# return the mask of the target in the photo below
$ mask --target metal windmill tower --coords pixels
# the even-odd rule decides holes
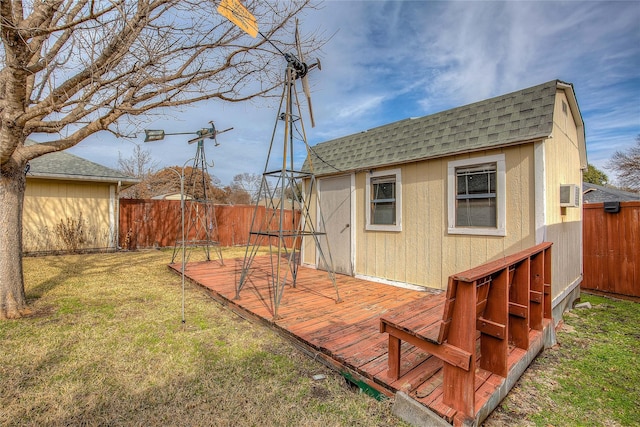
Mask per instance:
[[[190,195],[189,199],[184,200],[188,218],[183,249],[201,247],[204,251],[207,262],[211,260],[211,250],[214,250],[220,263],[223,264],[222,254],[218,238],[218,230],[214,204],[210,194],[208,166],[204,146],[204,139],[209,138],[214,140],[217,147],[218,143],[216,139],[217,132],[213,123],[211,129],[202,129],[199,133],[198,137],[188,141],[189,144],[197,143],[196,152],[191,169],[187,174],[183,167],[184,195]],[[176,238],[172,263],[180,249]]]
[[[294,165],[294,153],[296,137],[304,144],[309,159],[309,149],[302,117],[296,82],[300,80],[306,97],[312,126],[316,126],[313,117],[307,73],[314,68],[320,69],[320,62],[309,65],[304,62],[296,23],[295,37],[298,54],[283,53],[286,63],[284,85],[279,110],[277,114],[271,141],[252,221],[251,229],[240,278],[236,288],[236,299],[240,298],[241,291],[251,282],[252,264],[260,247],[268,246],[271,270],[269,276],[269,290],[274,319],[278,318],[278,309],[287,284],[295,288],[300,260],[300,252],[304,239],[310,239],[314,246],[320,265],[325,268],[336,292],[336,303],[340,301],[329,245],[325,233],[317,230],[311,212],[315,213],[320,228],[324,230],[324,220],[318,204],[312,209],[311,205],[313,192],[318,197],[315,176],[312,169],[308,171],[297,170]],[[283,126],[282,162],[279,168],[270,169],[271,156],[276,154],[275,141],[276,131],[281,121]],[[294,214],[288,221],[284,213],[290,209],[301,214],[298,219]],[[258,215],[263,208],[260,203],[265,205],[265,216]]]
[[[195,138],[188,140],[189,144],[197,143],[196,150],[190,170],[185,170],[186,162],[180,172],[170,169],[180,175],[181,191],[182,230],[176,238],[171,263],[175,262],[177,256],[182,250],[183,256],[183,262],[185,262],[185,254],[194,248],[199,247],[203,249],[207,261],[211,261],[211,252],[214,251],[220,264],[224,264],[218,237],[218,229],[214,204],[209,183],[210,179],[208,168],[213,162],[209,165],[206,158],[205,140],[214,140],[214,146],[218,146],[217,135],[232,129],[231,128],[221,131],[216,130],[214,123],[210,122],[211,127],[202,129],[194,133],[172,133],[166,134],[161,130],[146,130],[145,142],[159,141],[166,135],[196,134]]]

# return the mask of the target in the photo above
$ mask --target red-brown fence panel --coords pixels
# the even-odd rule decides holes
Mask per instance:
[[[160,247],[173,247],[181,238],[181,202],[172,200],[130,199],[120,199],[119,247],[132,250],[136,249]],[[215,205],[214,209],[217,226],[217,233],[211,238],[224,246],[231,246],[244,245],[248,243],[254,212],[256,213],[255,225],[263,224],[267,215],[272,214],[261,205],[256,212],[254,205]],[[186,240],[202,240],[202,227],[208,224],[195,225],[201,219],[206,218],[202,213],[202,209],[206,209],[210,204],[187,202],[185,208],[185,226],[187,234]],[[284,210],[284,222],[288,224],[293,223],[297,224],[300,218],[299,212],[294,216],[293,210]]]
[[[581,286],[583,289],[636,297],[640,297],[640,201],[620,202],[620,210],[615,213],[605,212],[604,203],[583,204],[583,242],[584,276]]]

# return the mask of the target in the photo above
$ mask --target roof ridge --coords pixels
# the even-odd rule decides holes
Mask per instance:
[[[73,179],[86,178],[90,180],[119,181],[130,183],[136,183],[140,181],[139,179],[125,174],[117,170],[68,152],[65,150],[61,150],[48,153],[33,159],[29,161],[30,167],[29,174],[34,177],[55,178],[66,178]],[[28,139],[26,143],[33,144],[38,144],[38,142]]]
[[[384,124],[345,136],[332,139],[328,141],[324,141],[316,145],[328,143],[345,138],[350,136],[373,131],[383,128],[392,126],[396,126],[401,123],[416,120],[421,120],[436,116],[442,115],[453,114],[453,112],[473,107],[473,106],[490,104],[502,98],[507,98],[516,94],[523,93],[541,87],[550,87],[561,83],[572,86],[572,84],[555,79],[550,81],[526,88],[500,95],[455,107],[450,108],[437,112],[421,116],[416,116],[404,118],[390,123]]]

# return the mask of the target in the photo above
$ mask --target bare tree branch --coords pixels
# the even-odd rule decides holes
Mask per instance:
[[[282,79],[282,57],[262,38],[251,39],[215,11],[214,1],[153,0],[97,2],[53,0],[26,6],[20,1],[2,2],[1,8],[4,69],[0,73],[0,144],[0,163],[5,164],[15,153],[23,161],[49,152],[67,148],[96,132],[107,130],[117,134],[118,121],[124,116],[141,116],[160,108],[185,106],[196,102],[214,98],[228,102],[240,102],[259,96],[269,96]],[[291,32],[293,17],[304,8],[312,7],[309,0],[300,0],[267,5],[255,0],[245,4],[255,14],[267,37],[282,51],[293,50]],[[23,141],[31,133],[47,133],[56,137],[45,144],[24,146]],[[310,39],[307,48],[318,48],[321,42]]]
[[[635,191],[640,191],[640,135],[636,135],[636,144],[623,151],[616,151],[606,166],[615,171],[622,187]]]
[[[244,4],[256,17],[269,43],[262,38],[252,39],[216,12],[217,1],[211,0],[0,0],[0,186],[0,278],[0,317],[19,317],[27,311],[22,270],[22,208],[26,185],[25,166],[28,161],[39,156],[71,147],[94,133],[106,131],[120,137],[133,117],[139,123],[152,113],[215,98],[223,102],[239,102],[257,97],[276,96],[271,90],[282,82],[284,62],[280,52],[294,51],[293,17],[304,9],[313,7],[310,0],[275,1],[247,0]],[[27,137],[35,133],[46,133],[51,139],[44,143],[26,144]],[[228,197],[226,190],[215,188],[209,176],[206,181],[219,201]],[[305,40],[304,50],[318,49],[322,44],[313,38]]]

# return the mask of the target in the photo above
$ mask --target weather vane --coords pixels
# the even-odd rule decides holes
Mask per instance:
[[[280,49],[267,37],[263,33],[259,31],[257,21],[253,14],[242,5],[239,0],[222,0],[217,8],[218,12],[255,39],[258,34],[262,37],[283,56],[287,62],[289,68],[295,71],[294,76],[294,80],[299,78],[302,82],[303,90],[307,99],[311,124],[315,128],[315,123],[312,108],[310,90],[307,78],[306,78],[308,71],[316,67],[321,70],[321,64],[318,58],[314,64],[305,64],[301,48],[298,27],[298,21],[296,18],[295,41],[297,49],[297,56],[293,54],[284,52]]]
[[[214,139],[214,146],[219,146],[217,139],[217,135],[231,130],[233,129],[233,127],[220,131],[216,129],[213,121],[209,121],[210,128],[204,128],[194,132],[189,132],[167,133],[163,130],[145,130],[145,138],[144,142],[151,142],[163,140],[166,135],[197,135],[197,137],[187,141],[190,144],[208,139]]]

